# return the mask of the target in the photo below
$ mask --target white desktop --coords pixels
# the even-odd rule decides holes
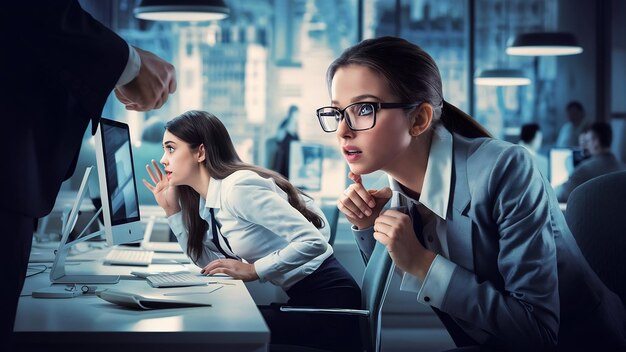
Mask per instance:
[[[109,246],[126,243],[141,241],[143,234],[140,219],[139,204],[135,179],[129,128],[127,124],[102,118],[95,136],[96,146],[96,156],[104,222],[105,238]]]
[[[569,179],[575,168],[584,158],[583,152],[580,148],[557,147],[550,149],[549,157],[549,178],[552,188],[555,189],[564,183]],[[559,204],[561,210],[565,211],[567,206],[565,202]]]
[[[153,352],[162,351],[194,351],[198,350],[233,351],[266,351],[270,336],[268,327],[242,281],[230,279],[226,285],[218,283],[201,286],[178,288],[154,288],[142,279],[122,279],[116,284],[108,285],[98,284],[97,290],[107,289],[163,300],[163,298],[189,301],[208,306],[149,310],[128,308],[122,305],[109,303],[93,294],[80,294],[72,298],[36,298],[30,295],[50,283],[44,275],[37,275],[27,278],[18,307],[14,328],[17,350],[61,351],[66,350],[112,351],[116,352],[146,350]],[[98,265],[107,269],[131,271],[131,267],[121,267],[104,266],[96,262],[83,262],[81,266]],[[170,265],[151,265],[151,270],[179,270]],[[205,278],[212,281],[219,281],[212,278]]]
[[[574,168],[574,158],[573,149],[569,148],[551,148],[549,156],[550,168],[549,172],[550,176],[550,183],[553,188],[555,188],[567,181]]]
[[[71,210],[67,218],[63,222],[61,239],[50,274],[50,280],[54,283],[114,283],[119,280],[119,276],[103,275],[67,275],[65,269],[65,261],[71,247],[76,244],[104,234],[108,246],[142,241],[144,234],[140,220],[139,205],[134,172],[129,128],[127,124],[107,119],[101,117],[95,137],[95,144],[100,195],[102,206],[95,214],[75,240],[69,242],[69,236],[77,221],[79,210],[83,201],[86,196],[92,167],[87,167]],[[98,216],[102,211],[104,226],[103,230],[87,235],[83,234]]]
[[[557,147],[550,149],[549,157],[550,167],[549,174],[550,172],[550,182],[552,187],[555,188],[567,181],[577,165],[586,158],[583,152],[580,148]]]

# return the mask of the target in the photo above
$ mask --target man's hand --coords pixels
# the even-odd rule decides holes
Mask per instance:
[[[135,48],[141,59],[141,65],[138,76],[128,83],[115,89],[115,94],[119,101],[125,105],[127,110],[146,111],[159,108],[168,100],[168,95],[175,92],[177,84],[176,79],[175,67],[152,53],[139,48]]]

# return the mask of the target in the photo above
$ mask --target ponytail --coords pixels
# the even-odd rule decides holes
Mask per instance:
[[[444,100],[440,119],[444,126],[451,132],[453,132],[468,138],[491,137],[493,136],[470,116],[453,105]]]

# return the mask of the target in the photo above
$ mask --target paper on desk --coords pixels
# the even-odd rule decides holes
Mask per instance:
[[[175,308],[188,307],[211,306],[212,297],[211,293],[224,287],[220,285],[198,287],[195,289],[188,287],[183,288],[161,289],[157,291],[133,290],[126,290],[108,289],[96,292],[96,295],[102,299],[112,303],[137,309],[152,309]]]

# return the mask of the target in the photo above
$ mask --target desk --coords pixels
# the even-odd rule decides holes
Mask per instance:
[[[230,284],[208,294],[213,298],[212,307],[181,308],[153,310],[136,310],[112,304],[92,295],[83,295],[72,298],[58,299],[34,298],[30,296],[20,297],[14,329],[18,343],[18,350],[42,350],[54,346],[53,350],[105,351],[112,352],[149,350],[149,352],[164,351],[266,351],[270,336],[269,330],[243,282],[236,280],[227,280]],[[154,292],[158,290],[173,290],[152,288],[145,280],[131,279],[125,274],[116,285],[100,285],[99,288],[109,287],[121,290],[130,290],[138,292]],[[22,295],[29,295],[35,290],[49,286],[49,271],[26,279]],[[102,266],[99,261],[89,262],[80,262],[76,269],[80,272],[91,266],[99,265],[109,272],[131,271],[135,269],[145,271],[145,267],[141,268],[126,266]],[[169,270],[173,265],[151,265],[147,270]],[[69,266],[70,272],[74,270],[73,266]],[[209,284],[207,291],[213,289]]]

